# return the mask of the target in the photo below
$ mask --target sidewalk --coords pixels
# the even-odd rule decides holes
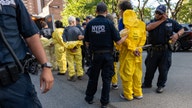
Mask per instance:
[[[169,72],[168,81],[165,90],[162,94],[158,94],[155,92],[156,86],[155,87],[158,73],[157,71],[153,82],[153,87],[150,89],[143,89],[144,98],[141,100],[126,101],[120,98],[119,94],[122,92],[121,81],[119,78],[119,89],[117,90],[111,90],[110,97],[111,102],[110,103],[109,108],[192,108],[192,65],[187,65],[186,67],[186,64],[191,64],[191,62],[192,58],[191,53],[175,53],[173,56],[173,63],[171,68]],[[40,92],[39,85],[39,76],[32,76],[32,80],[36,85],[36,89],[41,102],[42,102],[43,108],[100,108],[100,102],[99,102],[101,91],[100,86],[101,88],[101,77],[98,85],[98,89],[96,94],[94,100],[95,103],[91,105],[86,103],[84,100],[87,83],[88,79],[87,75],[85,75],[83,80],[78,80],[74,82],[67,81],[67,75],[63,76],[59,76],[58,77],[57,72],[53,72],[55,80],[54,86],[52,90],[45,94],[41,94]],[[143,56],[144,59],[146,55],[144,51]],[[145,70],[145,66],[143,66],[143,70]]]

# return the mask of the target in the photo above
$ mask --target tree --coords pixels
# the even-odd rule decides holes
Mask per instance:
[[[110,13],[114,13],[117,15],[117,19],[119,19],[119,14],[118,3],[123,0],[67,0],[67,3],[62,13],[61,14],[63,18],[62,20],[65,26],[69,24],[68,23],[67,20],[69,16],[73,16],[78,17],[81,19],[85,18],[88,14],[89,15],[95,16],[95,10],[97,3],[102,1],[106,3],[108,7],[108,12]],[[192,6],[192,0],[157,0],[158,4],[164,4],[167,6],[167,10],[168,14],[171,18],[179,21],[180,22],[186,23],[188,22],[192,23],[192,9],[191,4]],[[156,7],[153,6],[153,4],[148,4],[149,2],[149,0],[136,0],[138,1],[138,5],[134,9],[137,13],[139,17],[141,20],[146,22],[147,21],[153,17],[153,11]],[[127,0],[129,1],[131,0]],[[187,1],[189,2],[186,2]]]
[[[177,15],[179,11],[180,11],[184,0],[178,0],[176,3],[176,5],[171,5],[171,0],[164,0],[167,6],[167,11],[168,9],[171,14],[171,17],[176,20],[177,20]]]
[[[187,1],[189,2],[184,2],[180,10],[177,15],[177,17],[179,21],[179,22],[184,23],[188,23],[192,24],[192,0]]]
[[[62,13],[61,14],[62,18],[63,17],[62,21],[66,27],[68,24],[67,20],[69,16],[73,16],[78,17],[81,19],[85,18],[88,14],[89,15],[95,16],[95,10],[97,3],[101,2],[102,1],[106,3],[107,4],[109,13],[114,13],[118,14],[118,8],[117,10],[118,1],[120,0],[68,0],[66,5]]]
[[[71,16],[79,17],[81,19],[85,18],[86,15],[91,15],[89,14],[94,13],[94,6],[95,2],[92,2],[93,0],[69,0],[68,1],[64,9],[61,14],[62,18],[63,18],[62,21],[66,27],[68,24],[68,17]],[[95,1],[96,1],[98,0],[94,0]]]
[[[144,1],[142,8],[141,6],[141,2],[142,1],[138,0],[138,6],[137,7],[139,15],[141,20],[144,21],[145,12],[145,8],[148,1],[149,0],[144,0],[143,3]]]

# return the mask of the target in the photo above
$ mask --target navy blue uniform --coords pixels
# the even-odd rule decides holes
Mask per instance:
[[[172,36],[174,32],[176,33],[183,28],[182,27],[181,25],[180,25],[175,21],[171,19],[167,19],[167,20],[154,29],[150,31],[149,30],[148,43],[153,45],[148,50],[148,54],[145,61],[146,69],[146,71],[144,79],[144,84],[145,86],[150,87],[152,86],[152,81],[156,70],[158,67],[159,73],[159,78],[158,76],[157,86],[160,87],[164,87],[167,80],[167,77],[170,66],[171,66],[172,52],[169,47],[168,42],[170,38],[170,36]],[[151,23],[156,21],[155,20],[151,20],[150,24]]]
[[[121,39],[119,34],[115,27],[114,26],[112,21],[110,21],[106,18],[104,16],[98,15],[95,19],[91,20],[87,25],[86,29],[85,30],[85,42],[89,42],[90,49],[92,54],[92,60],[91,65],[88,71],[88,73],[89,79],[87,87],[85,100],[88,101],[92,101],[95,93],[96,93],[97,90],[98,80],[100,72],[101,70],[101,75],[103,83],[102,88],[101,98],[100,100],[103,106],[104,105],[109,103],[109,99],[110,85],[113,74],[114,76],[113,58],[112,53],[114,45],[113,41],[118,41]]]
[[[69,26],[65,28],[62,36],[63,38],[63,40],[64,42],[69,41],[74,41],[78,40],[78,36],[81,35],[82,35],[82,33],[79,28],[78,28],[75,26]]]
[[[25,44],[21,36],[22,34],[23,38],[26,38],[35,34],[38,32],[39,32],[38,29],[31,19],[31,18],[27,12],[27,11],[23,4],[21,0],[6,0],[4,1],[0,1],[0,25],[5,36],[7,40],[11,46],[14,50],[17,56],[20,60],[24,58],[27,50],[23,50],[26,49],[27,49]],[[0,62],[3,63],[10,62],[14,61],[11,55],[7,49],[3,44],[3,42],[0,42]]]
[[[23,60],[26,55],[27,49],[27,47],[23,39],[23,38],[27,38],[39,32],[38,28],[36,26],[32,20],[25,7],[22,1],[20,0],[1,0],[0,3],[0,26],[6,39],[10,45],[13,49],[19,59],[19,60]],[[34,87],[28,74],[29,73],[21,73],[19,79],[14,83],[8,86],[4,87],[0,86],[0,107],[3,108],[16,108],[14,107],[21,108],[38,108],[42,107],[37,97]],[[0,41],[0,66],[9,62],[14,62],[14,60],[7,48],[3,43],[1,39]]]

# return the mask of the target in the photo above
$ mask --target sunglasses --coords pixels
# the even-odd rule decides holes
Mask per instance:
[[[161,15],[163,14],[158,11],[155,11],[155,14]]]

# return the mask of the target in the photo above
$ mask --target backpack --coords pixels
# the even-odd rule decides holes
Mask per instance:
[[[50,28],[42,28],[41,33],[43,36],[44,37],[48,39],[52,38],[52,36],[53,30]]]

